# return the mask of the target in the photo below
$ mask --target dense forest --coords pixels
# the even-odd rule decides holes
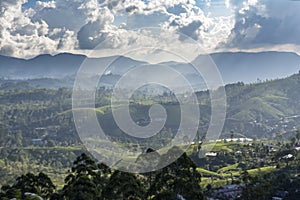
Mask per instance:
[[[241,199],[269,199],[275,196],[283,196],[287,199],[295,199],[299,192],[299,156],[300,136],[299,132],[300,110],[300,95],[297,89],[300,88],[300,73],[287,78],[249,84],[239,83],[226,85],[227,101],[227,116],[224,129],[220,139],[210,151],[206,151],[210,144],[200,145],[198,140],[205,137],[205,133],[210,117],[210,107],[208,91],[197,92],[201,114],[199,131],[201,135],[177,161],[169,166],[159,171],[147,174],[132,174],[108,168],[105,164],[99,163],[86,150],[76,132],[72,112],[72,90],[68,88],[45,88],[31,85],[31,81],[14,81],[0,80],[0,173],[1,199],[40,199],[34,194],[46,199],[203,199],[211,197],[222,199],[231,199],[221,195],[223,190],[230,190],[228,194]],[[111,90],[103,87],[98,90],[96,97],[96,114],[105,131],[115,143],[126,143],[132,148],[141,148],[146,154],[149,150],[148,146],[160,148],[162,143],[174,137],[174,130],[178,129],[179,118],[176,114],[179,108],[177,100],[171,92],[165,92],[150,98],[138,92],[132,97],[130,107],[132,117],[136,123],[144,125],[149,123],[148,110],[153,103],[159,103],[167,109],[168,117],[164,128],[150,143],[125,136],[113,121],[112,111],[109,106],[111,97]],[[230,184],[234,189],[222,188]],[[167,159],[166,155],[160,155],[160,159]],[[204,156],[199,158],[199,150]],[[252,138],[252,140],[243,140],[243,138]],[[179,151],[175,147],[172,151]]]
[[[36,200],[45,199],[60,200],[111,199],[204,199],[213,197],[217,199],[270,199],[277,196],[283,197],[285,199],[298,199],[300,196],[300,178],[298,175],[300,168],[300,154],[294,149],[294,145],[298,144],[300,137],[300,132],[298,132],[296,141],[282,145],[275,151],[273,147],[260,143],[244,144],[233,142],[224,143],[224,142],[218,144],[214,151],[218,153],[216,157],[207,157],[199,161],[202,168],[195,163],[187,153],[181,152],[182,156],[168,166],[160,170],[141,174],[134,174],[112,169],[102,163],[96,163],[88,154],[83,153],[76,158],[71,167],[65,174],[63,185],[55,185],[49,176],[43,172],[36,174],[31,172],[18,176],[12,184],[8,184],[2,185],[0,195],[1,199],[17,199]],[[178,148],[174,147],[165,154],[160,156],[160,162],[166,160],[177,151],[182,151]],[[233,189],[222,189],[221,185],[225,185],[236,188]],[[240,154],[235,151],[230,151],[228,150],[241,149]],[[146,153],[154,151],[152,149],[148,149]],[[210,171],[209,169],[217,171]]]

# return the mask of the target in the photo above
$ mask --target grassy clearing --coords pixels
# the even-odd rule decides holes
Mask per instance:
[[[209,176],[220,177],[221,179],[222,176],[216,172],[215,172],[201,168],[197,168],[197,170],[201,175],[205,177]]]
[[[261,174],[269,173],[276,170],[275,166],[269,166],[265,167],[259,168],[248,170],[247,170],[249,174],[249,175],[253,176],[263,173]]]
[[[203,189],[207,187],[208,183],[209,184],[213,187],[211,188],[217,188],[227,184],[228,183],[227,180],[223,179],[218,179],[214,180],[216,179],[212,180],[211,178],[202,178],[201,181],[200,185]]]
[[[235,164],[219,169],[221,170],[218,170],[219,173],[211,171],[201,168],[197,168],[197,171],[202,175],[201,182],[200,184],[202,188],[206,188],[209,183],[213,188],[217,188],[224,185],[229,184],[231,184],[231,176],[235,180],[239,177],[241,172],[237,171],[229,173],[228,172],[232,170],[237,170],[237,164]],[[269,166],[265,167],[259,168],[248,170],[247,170],[250,176],[255,176],[261,174],[266,174],[276,170],[277,169],[273,166]]]
[[[225,173],[229,171],[233,171],[240,170],[238,167],[238,163],[231,165],[229,165],[218,170],[217,173]]]
[[[207,176],[223,177],[227,177],[231,176],[231,174],[235,177],[236,177],[240,175],[241,169],[237,168],[238,163],[233,165],[230,165],[220,169],[216,172],[208,170],[201,168],[197,168],[197,171],[203,175],[204,177]],[[275,166],[268,166],[266,167],[258,168],[247,170],[250,175],[253,176],[257,175],[261,173],[269,173],[276,170]]]
[[[235,148],[242,145],[241,143],[235,142],[222,142],[224,141],[220,142],[204,144],[202,147],[202,150],[212,151],[215,152],[219,152],[223,151],[228,152],[232,152],[234,148]]]

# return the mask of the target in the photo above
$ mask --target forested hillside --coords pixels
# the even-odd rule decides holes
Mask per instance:
[[[54,144],[66,146],[79,144],[73,121],[71,107],[71,101],[72,91],[66,88],[56,89],[58,90],[29,87],[23,81],[22,84],[14,83],[14,87],[6,89],[7,83],[1,83],[0,99],[1,137],[0,143],[2,147],[23,146],[28,146],[32,144],[32,139],[42,139],[44,143],[54,142]],[[232,132],[250,137],[255,136],[259,138],[271,138],[281,134],[288,134],[299,128],[298,124],[300,117],[300,96],[299,92],[300,84],[300,74],[296,74],[288,78],[262,82],[253,84],[244,84],[240,82],[235,84],[226,85],[227,101],[227,116],[223,134],[225,135]],[[148,110],[153,102],[160,102],[170,114],[166,124],[166,128],[174,129],[178,128],[178,121],[180,117],[178,103],[171,93],[165,93],[162,95],[148,99],[142,94],[138,94],[134,97],[135,101],[131,106],[131,111],[133,119],[138,123],[147,124],[148,116]],[[113,120],[110,107],[109,108],[111,91],[108,89],[100,88],[97,94],[96,101],[96,110],[101,123],[102,120],[105,129],[109,130],[110,134],[117,136],[121,133],[117,128]],[[210,113],[210,100],[207,92],[197,92],[201,114],[201,119],[200,124],[204,126],[203,131],[209,121]]]
[[[16,81],[12,83],[5,81],[1,83],[0,100],[0,184],[13,184],[15,179],[22,174],[29,172],[36,174],[43,172],[47,174],[58,188],[63,188],[65,176],[75,159],[85,150],[77,134],[73,120],[71,100],[72,92],[69,88],[47,89],[31,85],[24,80],[20,82]],[[256,153],[259,148],[230,143],[217,145],[214,150],[218,155],[218,162],[213,157],[205,160],[198,159],[197,146],[193,146],[187,153],[195,162],[203,177],[201,186],[206,187],[211,182],[207,179],[213,176],[219,180],[214,182],[216,187],[226,183],[229,175],[222,176],[218,173],[233,167],[238,170],[238,174],[231,172],[234,181],[239,177],[241,171],[254,169],[265,166],[270,167],[275,166],[279,159],[287,154],[298,155],[290,151],[299,141],[295,138],[297,129],[299,129],[300,99],[299,89],[300,85],[300,73],[284,79],[273,80],[251,84],[238,83],[225,86],[227,94],[227,116],[225,126],[221,138],[240,138],[249,137],[269,145],[277,144],[282,147],[282,154],[264,153],[260,156]],[[130,105],[131,115],[135,122],[141,125],[147,125],[149,121],[148,110],[153,103],[160,103],[167,109],[168,119],[164,129],[149,143],[144,143],[143,148],[150,146],[160,149],[162,138],[171,139],[178,128],[178,123],[180,118],[178,102],[172,93],[165,93],[147,98],[143,93],[136,93]],[[96,97],[96,112],[99,120],[105,131],[114,142],[121,143],[125,140],[140,149],[141,141],[128,137],[124,137],[124,133],[115,125],[110,107],[111,90],[101,87],[98,91]],[[204,135],[210,118],[210,104],[207,91],[197,92],[201,114],[199,132]],[[244,156],[243,165],[239,156],[234,153],[239,150],[246,155],[249,151],[253,152],[249,158]],[[267,162],[261,164],[259,160],[263,154]],[[289,147],[284,146],[291,143],[291,137],[294,142]],[[286,166],[286,162],[282,160],[282,165]],[[266,168],[267,172],[271,168]]]

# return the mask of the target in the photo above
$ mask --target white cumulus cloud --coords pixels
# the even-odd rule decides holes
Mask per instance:
[[[42,19],[38,20],[32,20],[32,17],[35,11],[31,9],[24,11],[22,9],[22,5],[28,1],[18,0],[13,1],[9,0],[2,0],[0,3],[1,5],[0,24],[2,24],[0,30],[0,53],[3,55],[13,56],[26,58],[27,57],[32,57],[38,55],[42,53],[56,53],[61,50],[63,51],[72,48],[76,45],[76,39],[73,32],[64,28],[50,28],[46,21]],[[48,8],[52,8],[56,6],[53,2],[46,3],[37,3],[37,9],[41,9],[41,7]],[[71,43],[70,40],[74,40]]]
[[[287,47],[292,50],[300,49],[300,41],[298,37],[300,30],[299,22],[300,18],[300,2],[294,1],[250,0],[204,0],[200,1],[192,0],[155,0],[151,1],[139,0],[61,0],[37,1],[35,5],[30,8],[23,6],[29,0],[0,0],[0,54],[4,55],[27,58],[46,53],[55,54],[62,52],[81,53],[88,55],[100,44],[104,52],[117,54],[119,49],[129,49],[134,46],[138,46],[150,44],[161,44],[171,46],[170,42],[185,49],[189,47],[186,36],[193,39],[208,52],[233,50],[231,49],[246,50],[283,49]],[[162,37],[153,38],[151,31],[138,30],[146,27],[156,27],[162,30]],[[163,31],[169,31],[181,34],[171,34],[173,38],[169,40],[163,36]]]
[[[291,44],[296,45],[300,45],[299,35],[300,33],[300,28],[299,24],[300,20],[300,1],[281,1],[267,0],[263,1],[255,0],[241,1],[235,0],[226,1],[232,7],[235,14],[235,24],[228,41],[227,45],[230,47],[235,47],[243,49],[260,48],[272,48],[283,45]]]

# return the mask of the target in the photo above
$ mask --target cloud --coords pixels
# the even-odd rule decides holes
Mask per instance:
[[[170,17],[169,21],[164,26],[174,30],[175,30],[181,33],[194,39],[194,40],[198,40],[200,36],[200,32],[204,30],[205,23],[209,22],[208,21],[202,10],[198,7],[194,5],[182,5],[182,4],[172,8],[171,10]]]
[[[92,15],[88,21],[88,23],[82,27],[79,31],[77,35],[77,38],[79,42],[79,48],[84,49],[91,49],[95,48],[98,44],[102,42],[107,38],[111,31],[115,28],[113,24],[114,20],[114,16],[111,13],[107,8],[103,8],[101,9],[97,9],[97,14]],[[88,6],[84,8],[88,10]]]
[[[32,20],[32,17],[36,11],[31,9],[24,11],[22,9],[22,5],[28,1],[14,0],[16,1],[6,0],[2,0],[1,5],[0,24],[2,24],[0,31],[1,36],[0,41],[0,50],[2,55],[21,57],[25,58],[35,56],[42,53],[55,53],[59,51],[68,49],[73,48],[76,43],[73,32],[65,28],[50,28],[48,24],[42,19],[38,20]],[[55,7],[55,3],[51,2],[45,3],[37,3],[37,10],[41,10],[41,7],[47,8],[47,9]]]
[[[42,10],[46,8],[56,8],[56,1],[52,0],[54,1],[42,2],[44,1],[37,1],[35,6],[35,10]]]
[[[182,5],[195,5],[196,1],[192,0],[158,0],[154,1],[134,0],[124,0],[122,1],[115,1],[114,6],[110,7],[112,11],[116,14],[130,15],[137,14],[142,14],[146,15],[151,14],[155,12],[160,12],[165,13],[168,8],[174,7]],[[107,3],[111,1],[107,0]]]
[[[234,9],[235,17],[235,25],[231,32],[227,45],[229,47],[235,47],[244,49],[248,49],[262,47],[271,47],[275,45],[280,45],[289,44],[300,45],[299,35],[300,31],[299,20],[300,22],[300,15],[299,11],[300,7],[300,2],[292,1],[279,1],[265,0],[267,1],[250,0],[243,2],[235,0],[232,0],[227,2]]]
[[[107,20],[112,23],[114,17],[107,8],[101,7],[100,1],[94,0],[79,0],[75,1],[61,0],[56,0],[56,6],[50,7],[45,7],[41,9],[35,8],[36,12],[32,19],[35,21],[43,20],[52,28],[64,28],[75,31],[79,31],[83,26],[90,22],[94,22],[98,20],[103,20],[101,21]]]
[[[149,31],[138,31],[138,29],[145,27],[159,27],[166,31],[177,31],[199,41],[210,41],[202,39],[209,37],[207,33],[212,30],[217,33],[216,28],[212,28],[214,21],[207,18],[200,8],[196,6],[196,2],[192,0],[145,1],[139,0],[110,1],[102,0],[78,0],[74,1],[64,0],[60,0],[44,2],[38,1],[33,7],[24,9],[22,6],[28,0],[1,0],[0,31],[0,49],[2,55],[6,55],[26,58],[35,56],[39,54],[48,53],[55,54],[61,52],[82,52],[95,48],[99,43],[104,42],[101,46],[110,49],[125,47],[129,48],[130,45],[139,45],[144,44],[150,41],[154,42]],[[116,18],[123,19],[123,23],[119,22],[120,26],[114,22]],[[156,37],[157,43],[163,43],[166,42]]]
[[[159,0],[155,1],[135,0],[65,0],[37,1],[35,5],[28,8],[22,6],[28,0],[0,0],[0,54],[18,57],[27,58],[46,53],[55,54],[62,52],[81,53],[87,54],[99,45],[107,52],[117,52],[118,47],[122,49],[147,45],[160,44],[172,46],[172,42],[184,49],[188,49],[189,45],[186,38],[191,38],[208,52],[216,51],[260,49],[265,47],[281,49],[285,46],[300,45],[298,37],[300,30],[299,23],[300,19],[299,8],[300,3],[295,1],[249,0],[205,0],[201,1],[189,0]],[[151,31],[138,30],[146,27],[157,27],[164,31],[174,32],[171,41],[164,37],[153,38]]]
[[[105,41],[109,34],[109,30],[106,30],[105,24],[100,20],[96,20],[98,21],[90,22],[82,27],[78,33],[77,36],[77,38],[79,42],[79,48],[84,49],[93,49],[100,43],[104,41]]]

